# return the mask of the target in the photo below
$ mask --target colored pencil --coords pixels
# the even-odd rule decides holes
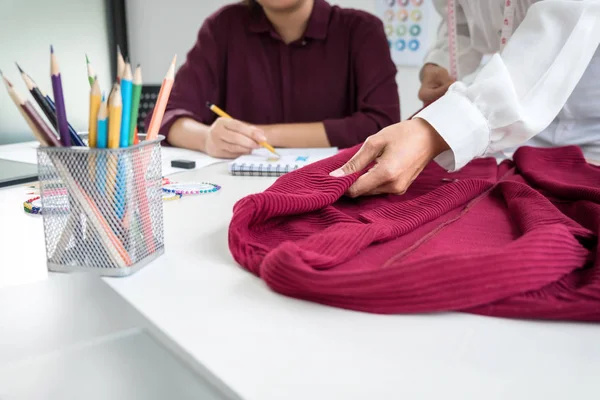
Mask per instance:
[[[107,102],[103,98],[97,114],[97,135],[96,148],[107,148],[108,144],[108,123],[107,119],[108,117]]]
[[[113,91],[109,97],[108,104],[108,112],[109,116],[108,125],[108,148],[118,148],[119,146],[122,111],[122,100],[120,86],[118,83],[113,86]]]
[[[54,95],[57,120],[57,129],[63,146],[70,147],[71,145],[71,141],[68,126],[61,79],[60,70],[54,51],[53,46],[51,46],[51,77]]]
[[[217,115],[223,118],[229,118],[231,119],[232,117],[216,105],[209,102],[206,103],[207,107]],[[258,142],[261,146],[265,148],[275,155],[279,156],[279,155],[271,145],[270,145],[266,142]]]
[[[18,69],[19,69],[22,78],[32,96],[50,123],[52,127],[56,129],[57,125],[56,109],[54,103],[50,97],[50,96],[41,91],[41,90],[32,78],[16,63]],[[85,144],[70,124],[68,124],[69,133],[72,141],[78,146],[85,146]]]
[[[86,145],[69,122],[68,124],[69,133],[71,138],[71,139],[75,146],[84,146]],[[48,103],[52,109],[56,119],[56,109],[54,101],[52,99],[49,95],[46,95],[46,100],[47,98]]]
[[[103,95],[102,101],[97,116],[97,148],[106,148],[108,144],[107,142],[108,136],[108,116],[107,103]],[[105,193],[106,187],[106,166],[107,162],[106,153],[99,153],[96,171],[97,171],[96,182],[98,189],[103,193]]]
[[[108,122],[108,148],[119,148],[120,133],[122,112],[122,101],[120,85],[116,83],[110,96],[109,95],[108,110],[109,115]],[[121,193],[121,189],[123,186],[122,165],[121,158],[114,155],[110,155],[107,163],[108,185],[109,198],[112,199],[118,216],[122,218],[122,204],[124,200],[118,197]]]
[[[136,140],[137,134],[137,122],[139,110],[139,106],[141,97],[142,85],[142,78],[141,67],[139,63],[135,70],[132,85],[132,95],[131,112],[129,134],[130,132],[129,143],[130,146],[134,145]]]
[[[94,71],[87,55],[88,54],[85,55],[86,59],[86,63],[87,69],[88,79],[90,86],[91,87],[94,83],[96,75]]]
[[[124,71],[125,63],[122,53],[121,53],[119,45],[117,45],[117,83],[120,83],[120,81],[122,77]]]
[[[174,75],[176,59],[177,55],[173,59],[161,86],[159,93],[153,112],[146,137],[146,140],[154,140],[158,135],[166,107],[174,81]]]
[[[32,130],[32,132],[39,142],[46,146],[53,146],[60,147],[61,144],[54,134],[51,129],[37,112],[31,103],[19,95],[10,81],[0,72],[5,85],[11,98]]]
[[[23,80],[30,93],[37,103],[40,108],[43,112],[52,126],[56,126],[56,116],[53,108],[49,104],[44,93],[42,93],[36,83],[24,72],[17,62],[16,65],[20,72]]]
[[[132,73],[130,64],[126,62],[123,75],[121,79],[122,108],[122,114],[120,130],[120,147],[128,147],[130,139],[130,125],[132,102]]]
[[[90,105],[88,129],[88,142],[90,147],[97,147],[98,117],[99,108],[102,101],[100,87],[97,79],[94,79],[90,93]]]
[[[7,78],[3,76],[2,72],[0,70],[0,75],[2,78],[6,87],[10,97],[17,107],[20,113],[28,125],[36,139],[44,146],[48,146],[48,141],[44,137],[37,127],[25,112],[21,104],[23,100],[16,92],[10,82]]]

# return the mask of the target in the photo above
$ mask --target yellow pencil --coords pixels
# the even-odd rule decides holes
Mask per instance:
[[[97,147],[97,127],[98,113],[102,100],[101,96],[102,96],[99,84],[97,78],[95,78],[91,89],[90,96],[90,109],[89,116],[88,137],[89,147],[93,148]]]
[[[227,118],[232,119],[232,117],[216,105],[208,103],[207,104],[209,108],[209,109],[219,116],[223,118]],[[259,146],[260,145],[268,150],[272,153],[278,156],[280,156],[279,155],[271,145],[270,145],[266,142],[259,142]]]
[[[110,96],[108,105],[109,109],[109,118],[108,141],[108,148],[119,148],[120,130],[121,126],[122,110],[122,99],[121,95],[120,86],[118,83],[115,83],[112,92]]]

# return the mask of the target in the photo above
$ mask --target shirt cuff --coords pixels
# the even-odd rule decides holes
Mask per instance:
[[[455,171],[460,169],[473,159],[484,154],[489,144],[490,133],[486,118],[476,106],[465,96],[457,91],[462,84],[458,82],[450,87],[446,94],[414,116],[413,118],[421,118],[425,120],[436,130],[449,146],[450,150],[444,152],[434,159],[439,165],[449,171]]]

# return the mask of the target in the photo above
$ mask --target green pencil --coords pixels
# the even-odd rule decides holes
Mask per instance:
[[[132,92],[131,115],[130,119],[129,140],[129,146],[132,146],[134,144],[135,138],[138,115],[140,101],[142,88],[142,79],[141,66],[138,64],[135,71],[133,81]]]
[[[95,79],[95,74],[92,67],[88,57],[86,53],[85,58],[86,56],[86,61],[88,77],[89,83],[91,88],[93,86]]]

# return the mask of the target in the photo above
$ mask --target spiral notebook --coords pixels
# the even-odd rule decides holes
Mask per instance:
[[[324,159],[337,154],[338,148],[317,148],[309,149],[295,148],[293,149],[277,149],[276,151],[281,157],[277,158],[264,149],[257,150],[251,154],[242,156],[238,158],[229,164],[229,171],[232,175],[243,176],[280,176],[288,172],[296,170],[314,162]]]

